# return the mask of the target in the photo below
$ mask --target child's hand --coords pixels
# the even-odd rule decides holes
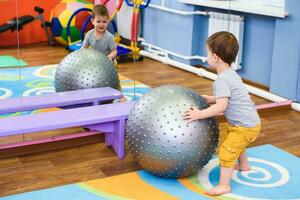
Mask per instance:
[[[204,118],[202,116],[202,111],[200,111],[200,110],[193,107],[190,107],[189,110],[184,113],[183,118],[184,120],[188,120],[188,124],[189,123],[196,120]]]
[[[111,61],[113,60],[108,54],[107,58]]]
[[[81,47],[83,48],[89,48],[89,46],[90,45],[86,44]]]

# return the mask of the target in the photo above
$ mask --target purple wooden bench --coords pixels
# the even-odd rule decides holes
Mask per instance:
[[[95,88],[62,92],[45,95],[37,96],[31,96],[12,98],[0,100],[0,114],[15,112],[27,111],[32,110],[38,109],[58,107],[79,105],[86,104],[98,105],[102,101],[118,99],[122,98],[123,96],[121,92],[115,89],[108,87],[104,87],[100,88]]]
[[[129,113],[135,102],[125,102],[123,103],[117,103],[75,108],[50,112],[39,113],[30,115],[14,116],[0,119],[0,137],[43,131],[64,128],[79,126],[86,126],[93,130],[91,134],[97,134],[93,131],[100,131],[105,133],[105,144],[108,146],[112,146],[120,160],[125,156],[124,136],[124,126]],[[15,148],[13,147],[24,146],[24,143],[21,145],[17,144],[0,145],[0,149]],[[62,136],[58,139],[49,138],[48,142],[66,139],[66,137],[71,138],[82,137],[82,135],[75,136],[73,135],[70,137],[66,136]],[[44,143],[46,139],[38,141],[31,141],[26,143],[25,145],[30,145],[40,143]],[[87,135],[89,132],[81,134]]]

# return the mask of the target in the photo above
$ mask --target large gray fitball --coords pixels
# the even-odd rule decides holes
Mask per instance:
[[[129,149],[134,158],[136,158],[141,166],[155,175],[167,178],[176,178],[185,177],[193,174],[207,164],[215,151],[218,141],[218,134],[219,134],[217,122],[215,118],[211,118],[195,121],[188,124],[183,118],[183,114],[191,106],[201,109],[206,109],[208,105],[203,98],[190,89],[174,85],[166,85],[154,89],[150,92],[139,99],[130,112],[126,126],[126,133]]]
[[[57,69],[55,75],[55,86],[56,92],[60,92],[74,90],[90,88],[106,87],[110,87],[118,89],[119,84],[119,79],[118,74],[112,62],[103,54],[95,50],[91,49],[80,49],[69,54],[62,60]]]

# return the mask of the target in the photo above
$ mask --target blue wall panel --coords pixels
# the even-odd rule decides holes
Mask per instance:
[[[194,16],[185,16],[167,12],[151,8],[147,8],[143,13],[143,38],[145,38],[147,43],[150,43],[173,52],[188,56],[192,54],[193,45],[192,42],[194,37],[193,33]],[[176,1],[166,0],[164,5],[169,8],[172,8],[177,10],[192,11],[195,9],[194,6],[189,5],[180,3]],[[180,59],[176,59],[176,60],[190,64],[191,63]],[[160,5],[160,2],[155,2],[156,5]]]
[[[298,70],[299,68],[298,73],[298,78],[297,83],[298,81],[297,86],[298,84],[297,88],[296,97],[297,102],[299,102],[300,104],[300,66],[298,66]],[[300,55],[299,56],[300,58]]]
[[[143,24],[143,36],[146,40],[146,42],[153,44],[162,48],[168,49],[168,50],[185,55],[189,55],[191,51],[191,42],[188,41],[192,39],[193,31],[192,33],[193,26],[193,22],[192,18],[175,14],[166,13],[152,8],[148,8],[144,13],[144,17],[145,21]]]
[[[291,14],[285,19],[278,18],[246,13],[234,12],[230,12],[233,14],[239,14],[245,16],[244,36],[242,68],[238,73],[244,78],[270,87],[271,91],[285,97],[300,100],[300,74],[299,70],[300,64],[300,5],[299,0],[286,0],[286,9]],[[147,8],[143,14],[143,36],[147,42],[177,53],[187,56],[195,55],[206,56],[205,42],[207,38],[208,28],[208,16],[195,15],[193,16],[187,16],[166,12],[151,8]],[[186,5],[173,0],[165,0],[165,6],[173,9],[189,11],[200,10],[206,10],[226,13],[226,10],[206,8],[206,7]],[[161,0],[154,0],[150,3],[160,5]],[[186,63],[198,64],[201,62],[189,62],[178,59],[176,59]]]
[[[192,48],[192,54],[190,55],[194,55],[207,56],[206,47],[205,43],[208,35],[208,29],[204,29],[201,27],[208,27],[208,23],[207,16],[199,15],[195,16],[194,17],[193,29]],[[200,64],[204,65],[199,60],[195,60],[190,64],[195,65]]]
[[[244,37],[242,65],[242,69],[238,71],[241,77],[259,83],[266,85],[269,85],[270,77],[270,72],[272,61],[273,44],[274,32],[274,26],[275,22],[274,18],[267,17],[248,14],[249,15],[245,15],[244,30]]]
[[[274,47],[272,64],[271,77],[270,87],[272,92],[290,98],[295,99],[297,94],[297,89],[299,69],[300,43],[300,4],[299,0],[286,0],[286,9],[291,13],[288,17],[284,19],[280,19],[276,20],[275,30]]]

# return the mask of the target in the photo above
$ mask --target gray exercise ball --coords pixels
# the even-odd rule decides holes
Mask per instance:
[[[54,80],[56,92],[60,92],[74,90],[90,88],[95,88],[108,86],[113,88],[118,89],[119,84],[119,80],[118,73],[113,64],[105,55],[93,49],[80,49],[69,54],[62,60],[57,69],[55,75],[55,80]]]
[[[179,178],[189,176],[195,173],[205,165],[206,165],[211,158],[217,145],[219,132],[217,122],[215,117],[196,121],[189,123],[183,119],[183,114],[191,106],[201,109],[207,108],[208,104],[204,99],[192,90],[187,88],[175,85],[165,85],[154,89],[139,99],[135,104],[128,117],[126,128],[126,134],[129,150],[135,159],[136,158],[141,166],[155,175],[167,178]]]

